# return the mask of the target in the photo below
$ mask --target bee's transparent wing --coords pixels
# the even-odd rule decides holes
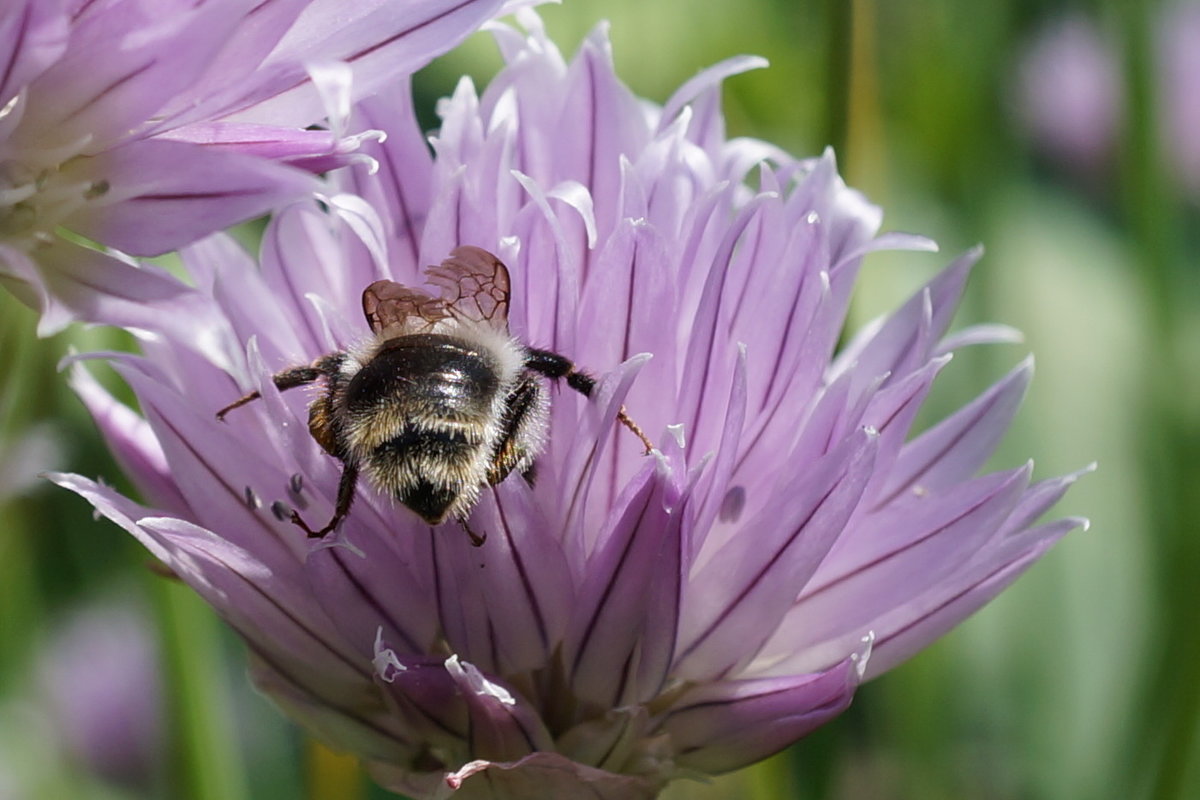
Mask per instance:
[[[417,333],[431,329],[435,323],[450,316],[442,298],[435,298],[423,292],[389,280],[379,280],[369,285],[363,292],[362,301],[364,313],[372,331],[376,333],[389,330],[399,333]]]
[[[509,305],[510,287],[509,274],[504,264],[492,253],[474,246],[462,246],[455,249],[441,265],[426,269],[429,283],[439,286],[446,312],[458,318],[482,322],[487,321],[499,328],[506,328]]]

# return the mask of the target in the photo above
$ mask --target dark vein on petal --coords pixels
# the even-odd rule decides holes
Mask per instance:
[[[226,565],[232,573],[241,578],[271,605],[278,609],[281,614],[326,649],[335,657],[355,670],[362,672],[361,668],[350,658],[291,613],[288,609],[254,583],[243,578],[239,572],[230,566]],[[159,418],[192,456],[225,490],[240,505],[241,493],[223,479],[220,474],[191,444],[171,422],[159,413]],[[276,532],[255,515],[250,516],[282,547],[287,549]]]
[[[500,655],[498,645],[495,623],[493,616],[489,615],[485,618],[487,629],[487,639],[488,653],[491,660],[491,671],[499,672],[501,668]]]
[[[756,216],[754,222],[754,229],[753,242],[749,247],[750,253],[745,255],[752,263],[757,260],[759,252],[762,248],[765,236],[764,230],[766,226],[761,217]],[[742,281],[741,287],[730,314],[730,319],[737,320],[741,313],[742,308],[750,283],[749,277],[750,269],[746,269],[747,276]]]
[[[787,345],[791,338],[793,326],[796,324],[803,290],[807,282],[803,277],[793,297],[788,316],[781,336],[776,340],[780,343],[775,355],[775,368],[771,370],[768,382],[762,395],[764,402],[759,409],[760,413],[766,412],[766,401],[770,400],[775,390],[776,380],[782,373],[780,363]],[[780,392],[770,413],[775,413],[787,392]],[[810,319],[810,323],[815,319],[821,304],[819,300]],[[811,335],[811,331],[806,329],[804,333],[805,340]],[[802,342],[798,348],[803,349]],[[795,375],[789,371],[789,376]]]
[[[213,200],[243,197],[253,197],[264,193],[261,189],[242,189],[238,190],[155,193],[146,193],[137,195],[131,199],[139,200],[176,201]]]
[[[910,550],[920,544],[944,532],[951,527],[974,513],[980,508],[993,500],[1004,487],[1003,485],[998,489],[987,494],[960,514],[942,525],[903,546],[881,555],[870,562],[864,564],[832,580],[828,583],[816,589],[794,604],[799,605],[807,602],[818,595],[882,563]]]
[[[639,650],[640,642],[635,642],[634,646],[630,648],[623,664],[619,672],[619,678],[609,705],[613,707],[617,706],[621,699],[631,676],[631,669],[635,653]]]
[[[419,257],[417,238],[413,219],[410,215],[410,208],[403,188],[403,184],[399,177],[399,169],[388,147],[379,146],[378,150],[379,158],[391,179],[388,183],[394,190],[394,195],[398,209],[400,221],[407,235],[407,243],[415,266]]]
[[[727,619],[758,585],[805,529],[846,478],[847,466],[805,518],[793,531],[788,538],[768,561],[764,563],[752,579],[746,582],[736,598],[728,604],[717,618],[706,627],[703,633],[677,657],[677,661],[685,657],[694,651]]]
[[[728,251],[724,256],[720,274],[719,284],[715,288],[711,329],[701,332],[705,340],[705,346],[698,352],[707,353],[709,357],[703,360],[702,373],[699,384],[699,393],[695,401],[690,430],[694,432],[698,430],[705,398],[711,382],[709,378],[713,364],[713,345],[720,323],[726,284],[737,245],[750,222],[757,217],[762,206],[760,201],[730,241]],[[717,268],[715,258],[709,274]],[[724,249],[723,244],[716,254],[721,255]],[[703,293],[700,304],[703,305]]]
[[[273,225],[268,229],[269,237],[264,237],[264,244],[270,247],[274,254],[275,268],[275,279],[268,279],[268,289],[273,288],[269,285],[280,279],[291,298],[290,307],[298,317],[304,332],[308,333],[308,339],[313,351],[320,349],[321,341],[319,328],[310,317],[311,304],[307,302],[303,289],[292,280],[299,277],[300,270],[286,269],[286,251],[279,225]],[[315,251],[312,255],[316,257]]]
[[[527,599],[534,618],[543,647],[549,650],[549,638],[548,629],[538,601],[537,595],[521,554],[512,535],[510,526],[502,504],[497,496],[496,506],[513,559],[513,564],[520,578],[522,589]]]
[[[445,623],[447,616],[443,597],[441,577],[441,569],[437,555],[437,546],[434,528],[429,527],[430,559],[432,568],[433,592],[437,602],[439,624],[443,637],[447,635]]]
[[[458,245],[465,243],[462,227],[463,223],[464,187],[466,172],[460,174],[459,178],[455,183],[454,212],[455,216],[454,220],[455,228],[455,244]]]
[[[531,731],[527,729],[521,719],[516,712],[516,707],[509,711],[508,706],[502,704],[502,708],[508,715],[521,735],[526,745],[527,750],[531,752],[536,752],[537,750],[535,739]]]
[[[603,592],[588,623],[585,627],[581,645],[572,663],[572,673],[577,671],[585,653],[593,642],[592,633],[599,619],[603,614],[608,598],[619,581],[626,561],[630,555],[654,493],[652,488],[643,501],[637,520],[631,528],[620,557],[612,572]]]
[[[100,92],[94,95],[84,104],[63,118],[63,121],[77,117],[97,103],[107,95],[156,66],[158,62],[158,58],[151,58],[150,60],[133,71],[116,80]]]
[[[362,676],[369,679],[371,673],[363,669],[356,661],[341,653],[322,637],[304,624],[273,596],[245,576],[235,567],[219,555],[211,552],[205,552],[205,557],[211,560],[213,564],[223,567],[231,575],[235,577],[255,594],[262,598],[268,605],[274,607],[286,619],[294,624],[302,632],[306,634],[317,644],[321,646],[337,659]]]
[[[633,252],[631,256],[623,341],[620,360],[622,363],[630,357],[631,333],[638,272],[638,255],[639,249],[638,238],[635,234],[633,242]],[[611,505],[611,499],[617,497],[619,492],[620,473],[619,469],[622,444],[623,438],[614,436],[610,449],[611,470],[609,474],[607,505]]]
[[[581,499],[581,495],[591,483],[591,476],[594,471],[594,464],[600,441],[599,436],[589,442],[587,455],[581,467],[578,478],[575,483],[567,509],[567,513],[564,519],[567,526],[576,512],[576,505]]]
[[[873,647],[878,648],[915,627],[936,614],[954,604],[979,587],[1007,570],[1020,566],[1023,559],[1029,555],[1025,553],[1007,562],[934,608],[886,636],[876,640]]]
[[[932,455],[908,477],[901,480],[898,484],[898,488],[890,495],[876,504],[877,508],[885,506],[897,498],[931,471],[938,463],[942,459],[971,433],[976,429],[981,419],[987,415],[999,401],[1007,387],[1002,387],[1002,391],[998,391],[994,396],[981,406],[977,413],[968,418],[966,422],[960,425],[960,430],[946,445]]]
[[[364,58],[381,49],[386,47],[411,34],[453,15],[464,8],[473,4],[476,0],[466,0],[464,2],[435,16],[425,20],[412,27],[399,32],[387,39],[354,54],[338,59],[344,62],[352,64],[358,60]],[[286,88],[274,93],[272,99],[304,86],[311,82],[307,74]]]
[[[75,13],[72,19],[73,21],[77,20],[84,15],[87,11],[97,0],[85,0]],[[44,0],[34,0],[34,2],[41,2]]]
[[[833,711],[847,699],[845,692],[840,692],[822,705],[812,707],[801,713],[805,718],[826,713]],[[685,755],[705,749],[712,746],[712,741],[702,744],[698,744],[676,751],[676,755]],[[788,745],[782,744],[774,752],[778,752]],[[777,718],[768,722],[778,722]]]
[[[629,723],[628,718],[623,724],[621,729],[612,739],[601,757],[597,759],[593,765],[600,769],[605,769],[599,765],[607,763],[612,758],[623,739],[625,731],[628,727]]]
[[[23,9],[21,20],[16,32],[15,43],[7,63],[0,79],[0,104],[7,101],[5,90],[14,70],[22,44],[28,33],[32,11],[32,4],[34,0],[30,0]],[[43,3],[45,0],[36,0]],[[14,91],[13,96],[18,92]]]
[[[679,715],[696,710],[710,708],[719,708],[762,700],[768,698],[785,695],[800,689],[805,689],[820,680],[821,676],[806,684],[793,684],[749,695],[740,695],[733,697],[716,698],[683,705],[673,708],[664,714],[658,727],[662,727],[662,722]]]
[[[239,631],[248,649],[282,677],[290,682],[293,688],[313,696],[342,715],[366,728],[394,741],[399,741],[405,744],[410,743],[399,738],[395,732],[387,730],[374,721],[361,715],[351,708],[344,707],[325,698],[316,690],[307,686],[294,674],[267,654],[261,645],[242,632],[238,626],[226,619],[227,624]]]
[[[394,43],[399,40],[413,33],[431,25],[473,4],[475,0],[466,0],[458,5],[424,21],[412,27],[402,31],[383,41],[375,44],[355,54],[341,60],[352,63]]]
[[[452,728],[441,716],[437,711],[445,710],[440,708],[436,711],[432,711],[417,701],[422,693],[411,693],[402,688],[397,690],[403,699],[407,701],[408,707],[417,712],[429,723],[448,735],[469,740],[471,717],[468,709],[467,718],[468,727],[466,732]]]
[[[364,603],[372,609],[379,618],[387,621],[398,635],[402,637],[410,652],[417,653],[422,651],[395,618],[380,604],[375,596],[367,590],[363,584],[344,561],[338,548],[333,548],[332,558],[339,568],[346,579],[362,599]]]

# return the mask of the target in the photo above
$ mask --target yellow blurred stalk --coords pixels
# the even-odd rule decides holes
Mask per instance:
[[[366,784],[363,771],[357,758],[334,751],[314,740],[309,740],[307,747],[307,783],[309,800],[363,800],[366,796]]]

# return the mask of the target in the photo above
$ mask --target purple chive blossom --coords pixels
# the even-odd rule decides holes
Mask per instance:
[[[1021,121],[1034,144],[1052,158],[1075,170],[1094,174],[1114,170],[1126,104],[1126,93],[1118,38],[1090,17],[1074,15],[1053,23],[1037,34],[1018,65],[1015,96]],[[1163,157],[1182,189],[1194,198],[1200,198],[1200,137],[1195,136],[1200,124],[1200,1],[1180,0],[1163,6],[1154,28],[1155,83],[1153,92]]]
[[[156,274],[137,281],[125,260],[56,237],[60,228],[133,255],[160,254],[321,188],[312,171],[324,171],[353,161],[363,135],[347,135],[337,118],[352,98],[365,96],[410,73],[455,44],[502,8],[500,0],[71,0],[7,0],[0,8],[0,282],[43,315],[39,331],[50,334],[74,318],[93,320],[111,315],[95,305],[94,289],[119,297],[118,303],[156,306],[160,314],[175,300]],[[329,116],[331,130],[305,129]],[[138,325],[136,317],[127,315],[121,324]]]
[[[723,78],[763,64],[748,56],[724,62],[690,80],[661,109],[636,98],[615,76],[603,28],[566,64],[531,12],[524,13],[528,33],[493,27],[507,65],[480,97],[467,79],[443,104],[432,155],[415,122],[407,87],[397,87],[362,105],[359,123],[390,135],[366,147],[382,167],[376,175],[354,167],[352,186],[375,210],[348,196],[287,208],[266,230],[260,268],[227,237],[213,236],[182,252],[195,283],[178,315],[200,314],[212,326],[207,350],[173,333],[168,311],[143,323],[159,335],[142,354],[109,358],[137,395],[142,415],[114,401],[78,363],[72,382],[147,502],[144,506],[79,475],[54,476],[128,531],[202,595],[247,640],[255,683],[315,735],[360,755],[383,785],[418,797],[651,798],[674,777],[732,770],[765,758],[840,714],[860,683],[907,659],[992,598],[1081,520],[1039,521],[1077,476],[1031,482],[1031,465],[978,475],[1016,411],[1033,369],[1027,360],[968,405],[921,433],[910,429],[930,385],[960,346],[1013,339],[1009,328],[982,326],[945,334],[978,251],[956,260],[900,308],[837,347],[863,255],[879,249],[934,249],[923,237],[878,233],[882,212],[840,181],[832,155],[800,161],[764,141],[725,139],[719,93]],[[515,475],[483,493],[469,524],[489,537],[478,549],[456,523],[429,528],[412,512],[366,486],[339,530],[315,543],[287,519],[293,509],[319,525],[331,516],[340,470],[306,432],[308,391],[276,392],[270,375],[364,338],[361,290],[379,277],[421,286],[424,269],[465,243],[495,251],[512,271],[511,331],[524,342],[566,354],[602,379],[590,400],[562,386],[551,388],[551,425],[534,487]],[[651,456],[614,419],[621,402],[659,445]],[[253,388],[264,398],[215,422],[214,412]]]
[[[70,757],[93,773],[118,784],[145,790],[151,785],[164,752],[163,707],[157,655],[151,623],[137,606],[127,601],[108,601],[76,611],[55,631],[38,661],[39,691],[46,705],[56,736]]]
[[[1200,199],[1200,143],[1196,134],[1200,127],[1200,2],[1186,0],[1169,5],[1159,21],[1159,54],[1161,122],[1166,149],[1172,156],[1172,165],[1183,187],[1195,198]]]
[[[1081,16],[1073,16],[1058,21],[1039,32],[1027,49],[1018,66],[1015,98],[1021,123],[1035,143],[1049,156],[1076,170],[1093,173],[1109,166],[1118,140],[1123,101],[1120,69],[1111,47],[1093,21]]]

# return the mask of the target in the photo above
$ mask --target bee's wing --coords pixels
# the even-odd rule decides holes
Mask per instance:
[[[435,298],[423,292],[389,280],[379,280],[369,285],[363,292],[362,301],[364,313],[372,331],[377,334],[387,329],[414,333],[431,328],[436,322],[449,316],[442,298]]]
[[[429,283],[440,287],[447,313],[457,318],[482,322],[487,321],[499,328],[506,328],[510,294],[509,274],[504,264],[492,253],[474,246],[462,246],[455,249],[441,265],[426,269]]]

